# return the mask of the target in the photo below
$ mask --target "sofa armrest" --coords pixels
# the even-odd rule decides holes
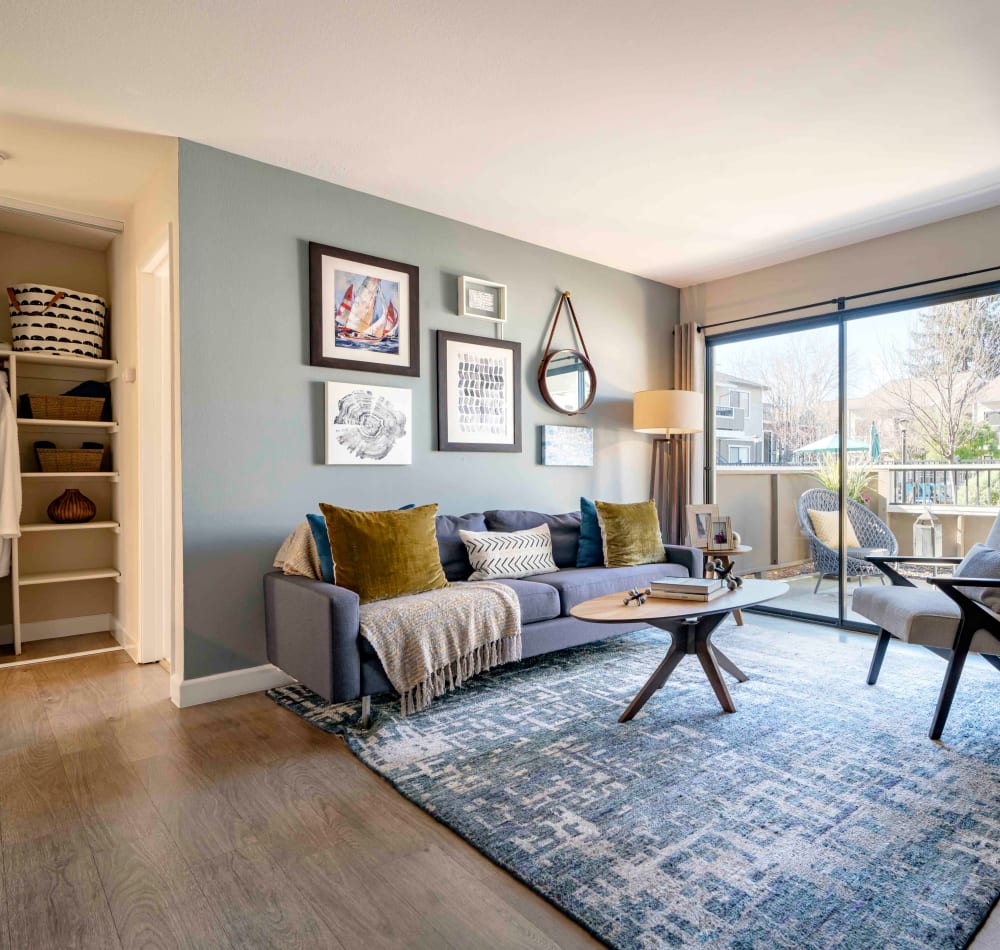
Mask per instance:
[[[704,552],[700,549],[695,547],[676,545],[664,545],[667,562],[681,565],[687,568],[689,576],[693,578],[702,578],[704,574]]]
[[[270,662],[330,702],[345,702],[361,696],[361,665],[359,647],[359,598],[357,594],[342,587],[303,577],[271,572],[264,576],[267,654]]]

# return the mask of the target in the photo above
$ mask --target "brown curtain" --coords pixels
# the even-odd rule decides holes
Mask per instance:
[[[667,543],[683,544],[686,536],[685,505],[703,501],[704,434],[671,437],[667,456],[665,498],[656,500],[663,513],[664,537]],[[673,358],[674,388],[704,392],[705,364],[705,352],[704,335],[699,326],[692,323],[677,325],[674,331]]]

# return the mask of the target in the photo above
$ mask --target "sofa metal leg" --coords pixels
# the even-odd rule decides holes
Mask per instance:
[[[875,685],[879,676],[881,668],[891,636],[884,628],[880,632],[872,659],[867,680],[867,685]]]
[[[370,725],[371,713],[371,698],[368,694],[361,698],[361,711],[359,725],[364,728],[366,728]]]

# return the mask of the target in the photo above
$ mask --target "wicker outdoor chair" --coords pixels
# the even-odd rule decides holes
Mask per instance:
[[[864,576],[877,576],[884,585],[886,579],[877,566],[864,559],[871,555],[896,555],[899,549],[898,542],[885,523],[866,507],[852,500],[848,500],[848,517],[861,546],[847,548],[846,568],[847,578],[857,578],[860,587]],[[840,556],[838,551],[822,542],[815,533],[808,510],[839,512],[839,494],[827,489],[817,488],[808,490],[801,495],[797,503],[797,511],[801,530],[809,541],[815,569],[818,575],[814,593],[818,591],[822,580],[827,577],[840,577]]]

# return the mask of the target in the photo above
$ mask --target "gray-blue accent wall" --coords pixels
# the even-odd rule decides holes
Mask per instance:
[[[266,663],[261,579],[283,538],[321,501],[368,510],[436,502],[445,514],[508,507],[560,512],[578,508],[580,494],[611,500],[637,500],[648,496],[649,438],[631,432],[631,396],[634,390],[667,386],[671,383],[671,331],[678,319],[679,295],[676,288],[182,139],[179,149],[180,371],[184,573],[185,680]],[[420,267],[421,373],[419,378],[334,370],[309,366],[308,244],[310,240],[416,265]],[[492,323],[457,316],[457,278],[463,274],[507,284],[509,297],[505,338],[522,342],[523,450],[521,454],[436,452],[435,330],[494,336]],[[413,393],[413,465],[403,467],[324,466],[324,383],[330,379],[409,388]],[[560,291],[570,290],[599,378],[597,398],[587,414],[570,418],[548,409],[538,393],[535,373]],[[594,468],[541,467],[538,428],[544,423],[594,426]],[[569,327],[561,320],[556,344],[573,346]]]

